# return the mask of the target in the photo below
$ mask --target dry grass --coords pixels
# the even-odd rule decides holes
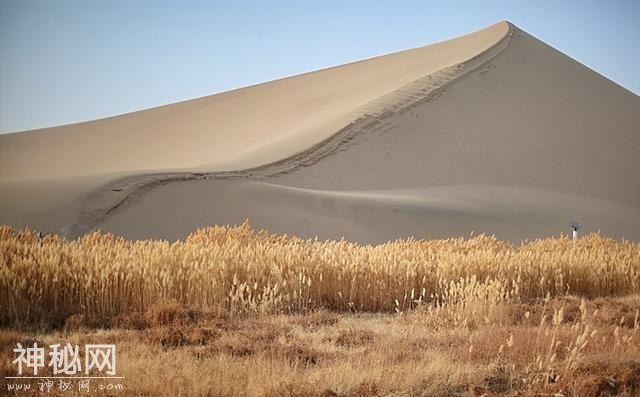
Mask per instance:
[[[595,300],[566,297],[523,304],[502,304],[500,321],[479,323],[475,328],[460,324],[446,328],[435,327],[447,317],[457,322],[455,308],[444,308],[437,312],[421,309],[403,314],[336,314],[323,311],[300,315],[264,315],[228,318],[178,316],[176,320],[149,321],[142,329],[119,327],[103,330],[86,327],[81,331],[60,330],[37,333],[5,329],[0,331],[0,377],[15,375],[11,349],[15,344],[36,341],[45,345],[62,341],[82,345],[88,343],[116,343],[118,350],[118,374],[125,377],[126,395],[165,396],[185,395],[202,396],[470,396],[518,395],[523,396],[635,396],[640,394],[640,323],[637,312],[629,318],[628,307],[640,308],[640,295],[621,298],[602,298]],[[150,307],[144,318],[169,318],[160,312],[186,312],[173,302],[162,302]]]
[[[587,236],[574,243],[565,238],[540,240],[516,247],[486,236],[464,239],[425,241],[405,240],[374,246],[361,246],[345,242],[320,242],[253,232],[250,226],[216,227],[196,231],[183,242],[145,241],[132,242],[106,234],[95,233],[72,242],[56,236],[40,237],[32,231],[17,232],[5,227],[0,230],[0,325],[61,325],[72,315],[84,316],[107,325],[117,315],[146,312],[151,303],[171,299],[190,310],[232,316],[254,313],[304,313],[320,309],[342,312],[401,312],[425,304],[433,309],[444,306],[457,306],[459,319],[474,322],[492,317],[497,304],[570,294],[587,297],[618,296],[640,292],[640,244],[616,241],[596,235]]]
[[[247,224],[233,228],[212,228],[196,231],[184,242],[141,241],[133,242],[96,232],[77,241],[0,228],[0,377],[16,374],[12,363],[14,343],[117,343],[118,375],[125,376],[126,395],[281,396],[479,396],[483,395],[640,396],[640,244],[589,235],[575,242],[562,238],[535,241],[515,247],[486,236],[434,241],[399,241],[377,246],[361,246],[344,242],[319,242],[253,232]]]

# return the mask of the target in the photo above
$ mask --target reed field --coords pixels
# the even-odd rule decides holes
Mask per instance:
[[[235,227],[213,227],[196,231],[183,242],[131,241],[97,232],[72,241],[27,230],[0,229],[0,374],[14,374],[12,346],[21,341],[93,343],[117,343],[119,374],[126,377],[124,395],[269,396],[479,396],[485,395],[632,396],[640,395],[640,244],[591,234],[574,242],[565,237],[532,241],[515,246],[484,235],[471,238],[424,241],[408,239],[375,246],[363,246],[343,241],[319,241],[255,232],[248,223]]]
[[[249,313],[304,313],[318,309],[342,312],[403,312],[420,305],[436,308],[456,304],[462,311],[472,305],[486,311],[500,302],[517,302],[550,296],[575,295],[590,298],[601,296],[621,296],[640,292],[640,244],[590,235],[573,242],[566,238],[545,239],[514,246],[484,235],[472,238],[428,241],[402,240],[375,246],[361,246],[343,241],[321,242],[254,232],[247,223],[237,227],[214,227],[196,231],[183,242],[131,241],[97,232],[71,242],[54,235],[41,236],[31,231],[16,232],[8,228],[0,229],[0,325],[56,324],[75,314],[98,318],[111,318],[120,314],[145,311],[149,305],[160,300],[174,300],[187,308],[234,316]]]

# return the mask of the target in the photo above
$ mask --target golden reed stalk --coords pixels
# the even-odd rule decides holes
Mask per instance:
[[[452,239],[427,241],[401,240],[375,246],[364,246],[342,241],[320,242],[254,231],[247,223],[236,227],[212,227],[195,231],[186,240],[171,244],[164,241],[130,241],[97,231],[72,242],[54,235],[40,236],[34,231],[17,231],[0,226],[0,325],[47,324],[61,322],[73,313],[101,318],[110,318],[119,314],[144,311],[158,300],[173,299],[189,308],[227,315],[254,313],[297,313],[322,308],[339,311],[402,311],[424,304],[437,307],[475,303],[483,305],[571,294],[586,297],[623,295],[640,292],[640,244],[615,240],[592,234],[573,242],[565,237],[537,240],[517,247],[483,235],[468,239]]]

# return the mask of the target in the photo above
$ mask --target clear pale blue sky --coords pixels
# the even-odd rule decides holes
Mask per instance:
[[[395,2],[386,1],[256,2],[213,2],[195,1],[173,2],[131,1],[21,1],[0,0],[0,131],[8,132],[69,123],[123,113],[210,94],[439,41],[475,31],[501,20],[508,20],[635,93],[640,94],[640,1],[417,1]]]

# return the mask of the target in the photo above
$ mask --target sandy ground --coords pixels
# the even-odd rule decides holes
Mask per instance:
[[[514,242],[567,231],[567,224],[571,219],[589,220],[587,231],[600,231],[610,236],[625,237],[637,233],[638,222],[637,207],[609,200],[545,190],[484,185],[462,185],[378,191],[345,191],[293,188],[270,183],[246,181],[186,181],[166,184],[152,189],[130,205],[112,213],[101,224],[101,229],[132,238],[163,238],[174,240],[182,238],[198,227],[204,227],[214,224],[239,224],[248,218],[254,227],[279,233],[319,239],[344,239],[366,243],[379,243],[402,238],[430,238],[467,237],[473,233],[487,233]]]
[[[338,238],[374,243],[402,237],[441,237],[488,233],[514,241],[568,232],[568,221],[576,220],[584,224],[586,231],[600,230],[611,236],[640,240],[640,149],[640,98],[510,24],[501,23],[474,34],[437,44],[178,104],[87,123],[0,137],[0,222],[18,227],[29,226],[74,237],[98,228],[131,238],[182,238],[196,227],[252,220],[255,227],[307,237]]]

